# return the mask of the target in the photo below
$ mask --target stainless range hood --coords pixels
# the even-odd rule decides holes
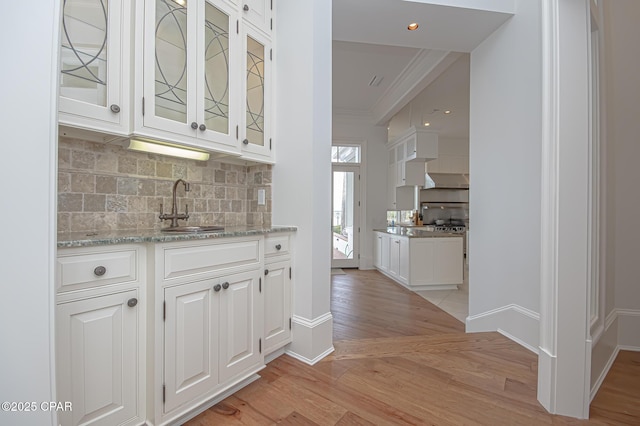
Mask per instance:
[[[469,174],[445,173],[425,173],[425,182],[424,189],[469,189]]]

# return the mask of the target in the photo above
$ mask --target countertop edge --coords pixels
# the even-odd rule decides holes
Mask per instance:
[[[396,230],[382,229],[375,229],[372,231],[383,233],[390,235],[401,237],[412,238],[453,238],[458,237],[462,239],[463,235],[459,233],[440,232],[419,230],[417,231],[410,230],[403,233]],[[418,232],[418,234],[413,234],[413,232]]]
[[[233,227],[220,232],[167,234],[159,231],[150,230],[142,231],[124,231],[108,233],[98,233],[95,235],[87,235],[87,233],[70,233],[58,234],[57,248],[68,248],[124,244],[161,243],[180,241],[216,239],[271,234],[269,233],[297,232],[297,226],[273,226],[267,228],[237,227]]]

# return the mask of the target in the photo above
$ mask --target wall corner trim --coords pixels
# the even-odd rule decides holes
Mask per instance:
[[[539,325],[540,317],[538,313],[523,307],[516,304],[511,304],[482,313],[467,317],[466,322],[466,332],[496,331],[531,351],[538,354],[539,330]]]

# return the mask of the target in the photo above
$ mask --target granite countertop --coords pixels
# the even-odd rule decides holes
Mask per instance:
[[[238,237],[267,234],[281,232],[293,232],[297,231],[297,226],[273,226],[269,227],[253,226],[235,226],[231,227],[225,227],[224,231],[192,233],[163,233],[158,230],[141,230],[86,232],[64,233],[57,234],[57,248],[64,248],[93,246],[130,243],[160,243],[178,241],[195,240],[219,238]]]
[[[461,237],[464,235],[457,233],[439,232],[433,231],[433,227],[425,226],[413,226],[411,227],[397,226],[380,229],[375,229],[373,231],[387,233],[387,234],[413,238],[440,238]]]

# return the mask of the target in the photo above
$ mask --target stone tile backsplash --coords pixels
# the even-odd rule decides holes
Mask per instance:
[[[243,225],[271,225],[271,165],[244,166],[211,160],[205,162],[130,151],[118,145],[109,145],[61,137],[58,150],[58,232],[72,232],[118,230],[157,229],[168,226],[168,222],[161,223],[158,217],[162,203],[166,214],[171,212],[173,183],[180,178],[190,183],[190,192],[185,193],[182,184],[178,188],[178,210],[183,213],[188,203],[190,217],[188,221],[180,221],[181,224],[208,224],[228,226]],[[258,189],[266,189],[266,205],[257,206]]]

